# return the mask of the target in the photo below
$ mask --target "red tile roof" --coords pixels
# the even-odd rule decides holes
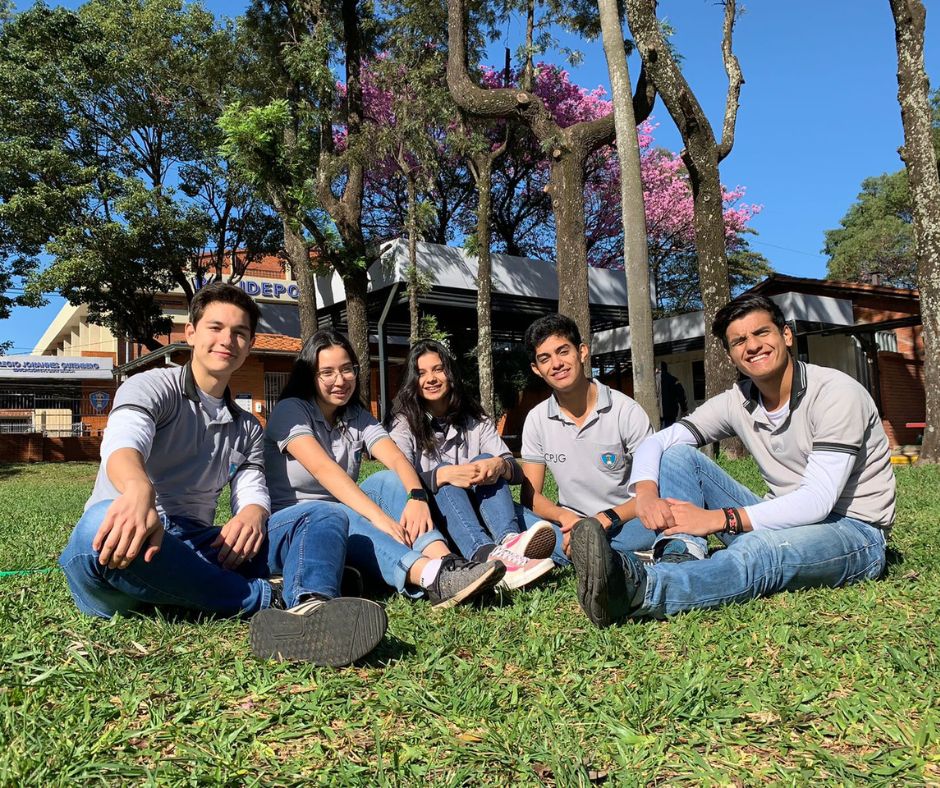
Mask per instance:
[[[253,352],[268,352],[299,353],[302,344],[300,339],[280,334],[272,334],[258,333],[255,338],[255,342],[253,348]]]

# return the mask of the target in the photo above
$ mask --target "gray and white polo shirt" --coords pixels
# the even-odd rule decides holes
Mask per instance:
[[[312,436],[355,482],[358,478],[363,450],[369,451],[380,440],[389,436],[386,430],[364,409],[357,405],[348,406],[346,412],[332,427],[327,421],[315,401],[289,398],[278,402],[270,414],[264,435],[264,453],[268,487],[271,495],[273,512],[303,501],[314,500],[334,501],[333,496],[286,450],[291,441],[298,437]]]
[[[751,380],[745,380],[702,404],[690,415],[678,421],[694,435],[699,446],[737,435],[755,459],[773,497],[779,497],[796,490],[802,482],[809,456],[813,451],[842,452],[855,458],[851,473],[832,511],[881,527],[891,527],[895,511],[895,480],[890,461],[890,449],[876,407],[869,393],[853,378],[835,369],[797,362],[794,371],[788,416],[777,428],[768,420],[759,400],[759,392]]]
[[[157,512],[170,517],[186,517],[207,525],[213,524],[218,497],[226,483],[231,484],[233,512],[249,504],[257,504],[270,511],[270,503],[264,483],[263,432],[257,419],[234,404],[227,388],[224,397],[224,405],[213,418],[203,407],[190,365],[179,367],[149,370],[132,376],[119,387],[102,441],[101,462],[92,494],[85,508],[121,495],[107,476],[107,460],[113,452],[122,448],[136,449],[143,456],[147,473],[155,489]]]
[[[579,427],[562,414],[554,394],[531,410],[527,416],[523,429],[521,462],[547,465],[558,483],[558,505],[588,517],[630,499],[628,488],[633,454],[637,446],[653,432],[647,414],[635,401],[597,381],[591,381],[597,388],[596,407]]]

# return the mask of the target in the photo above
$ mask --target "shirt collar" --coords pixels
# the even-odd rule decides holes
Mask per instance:
[[[611,392],[610,388],[596,379],[589,380],[596,388],[596,401],[593,413],[599,413],[610,409],[612,403]],[[568,419],[562,415],[558,403],[555,393],[553,392],[548,401],[548,418],[552,418],[567,421]]]
[[[794,365],[789,404],[789,413],[793,412],[806,394],[808,383],[806,365],[800,361],[795,361]],[[737,383],[743,397],[745,409],[753,416],[760,405],[760,398],[758,389],[752,380],[749,378]]]
[[[194,378],[191,362],[187,362],[183,369],[183,390],[186,397],[190,400],[196,403],[200,403],[198,388]],[[226,387],[223,393],[223,398],[227,411],[233,420],[237,418],[240,410],[232,399],[229,387]]]

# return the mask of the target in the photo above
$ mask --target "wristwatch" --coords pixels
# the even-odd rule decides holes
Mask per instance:
[[[408,500],[415,500],[427,503],[428,501],[428,496],[426,491],[422,488],[416,488],[409,491],[408,496]]]
[[[603,512],[609,519],[611,528],[621,525],[622,521],[620,517],[614,509],[611,508],[603,511]]]

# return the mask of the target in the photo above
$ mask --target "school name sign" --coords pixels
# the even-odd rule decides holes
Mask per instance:
[[[106,358],[40,356],[21,356],[19,357],[0,357],[0,378],[93,379],[111,379],[113,375],[113,360]]]

